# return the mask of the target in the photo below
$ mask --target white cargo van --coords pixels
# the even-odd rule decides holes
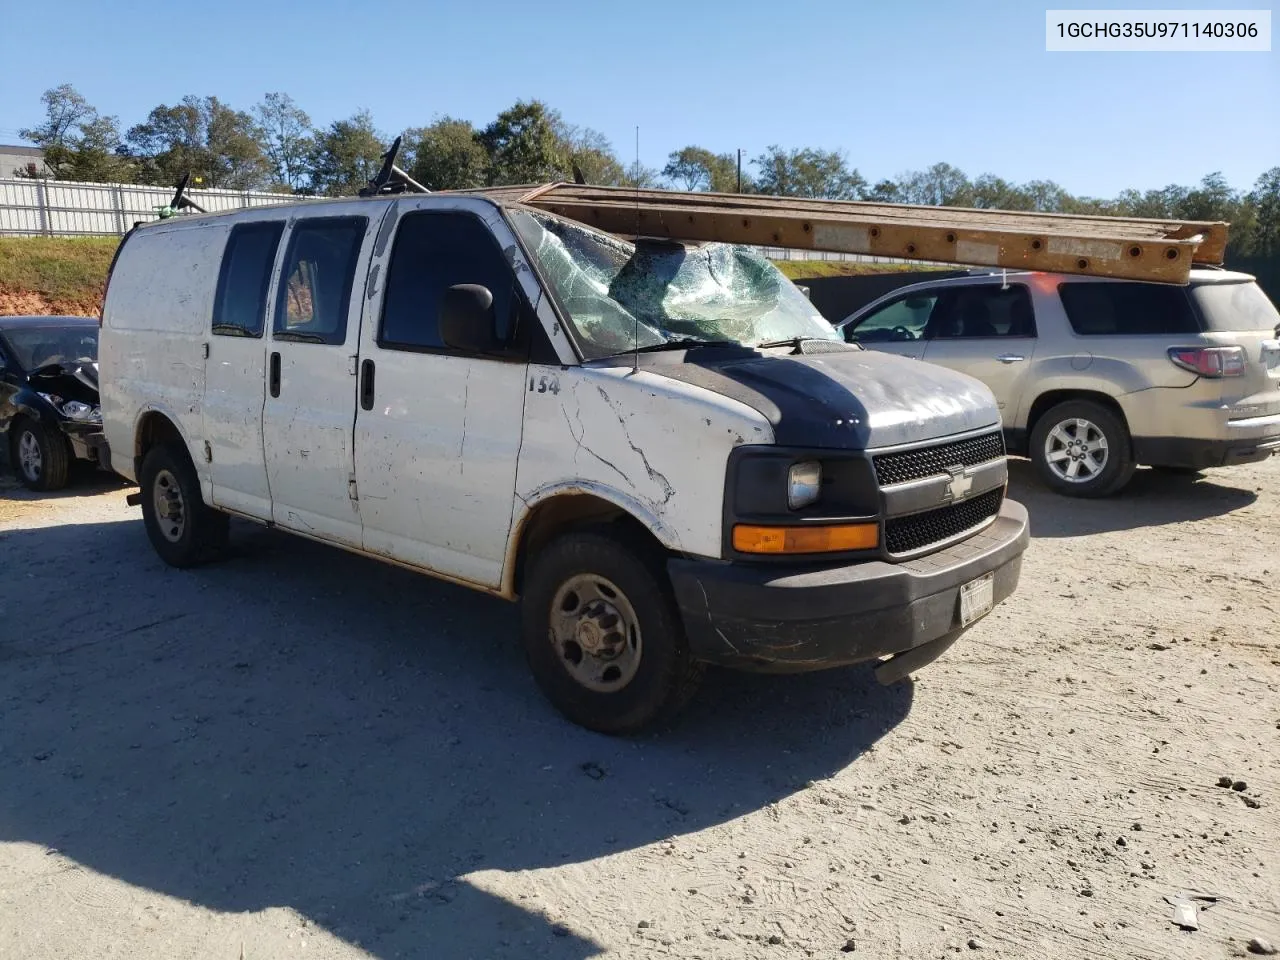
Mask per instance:
[[[988,389],[968,376],[847,345],[770,262],[743,247],[624,240],[531,208],[479,195],[437,194],[326,201],[166,220],[137,228],[123,242],[109,279],[100,338],[102,411],[111,467],[139,483],[146,531],[163,560],[184,568],[216,555],[225,542],[231,514],[523,602],[523,642],[532,671],[550,700],[575,722],[606,732],[632,731],[667,717],[689,697],[705,663],[772,671],[810,670],[887,657],[877,670],[886,683],[932,660],[1015,587],[1028,535],[1026,510],[1005,498],[1006,468],[998,410]]]

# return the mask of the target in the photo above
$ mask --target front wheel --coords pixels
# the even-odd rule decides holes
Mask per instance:
[[[581,726],[607,734],[629,734],[668,721],[691,698],[703,673],[702,665],[691,660],[684,630],[659,559],[609,534],[583,531],[565,534],[544,548],[531,562],[525,585],[522,634],[527,660],[541,690],[564,715]]]
[[[1135,470],[1129,432],[1122,419],[1106,407],[1092,401],[1078,400],[1060,403],[1049,410],[1035,423],[1030,442],[1030,456],[1040,477],[1050,488],[1065,495],[1086,498],[1104,497],[1116,493],[1129,482]]]
[[[23,416],[15,419],[11,427],[12,435],[11,461],[17,478],[24,486],[34,491],[47,492],[62,489],[68,482],[71,459],[71,453],[66,438],[38,421]]]
[[[181,568],[195,566],[215,557],[226,547],[230,518],[204,504],[197,474],[184,447],[178,444],[160,444],[146,454],[139,472],[144,523],[149,538],[155,550],[166,563]]]

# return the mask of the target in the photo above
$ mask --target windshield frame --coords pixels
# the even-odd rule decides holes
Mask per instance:
[[[633,348],[598,357],[590,356],[584,346],[582,335],[572,315],[561,301],[558,292],[545,273],[538,257],[533,253],[512,214],[520,213],[535,217],[545,217],[597,236],[610,243],[623,243],[635,248],[634,242],[591,226],[580,221],[521,203],[503,203],[500,207],[504,219],[511,230],[530,270],[537,279],[543,295],[551,304],[557,320],[572,347],[579,364],[611,362],[632,355]],[[697,349],[703,342],[718,345],[717,341],[689,339],[686,349]],[[843,342],[833,324],[814,309],[815,313],[836,333],[831,342]],[[783,282],[794,285],[790,279],[774,264],[761,254],[777,273]],[[666,342],[676,349],[675,342],[678,338],[664,332]],[[754,249],[746,245],[720,243],[722,247]],[[741,343],[740,349],[752,350],[759,349],[748,343]],[[804,297],[803,293],[797,291],[797,296]]]
[[[60,336],[73,331],[87,334],[91,333],[95,340],[95,356],[92,362],[97,363],[97,354],[100,347],[98,324],[91,322],[46,322],[30,325],[13,325],[0,329],[0,346],[11,365],[28,376],[41,367],[31,365],[29,353],[18,345],[14,339],[14,334],[38,336],[42,334]]]

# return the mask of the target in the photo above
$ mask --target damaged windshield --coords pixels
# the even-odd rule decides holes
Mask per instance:
[[[569,221],[535,211],[508,210],[514,225],[573,324],[587,360],[638,350],[662,349],[666,344],[733,343],[752,347],[797,339],[839,340],[839,336],[802,293],[765,257],[746,247],[717,244],[698,245],[646,240],[634,245]]]

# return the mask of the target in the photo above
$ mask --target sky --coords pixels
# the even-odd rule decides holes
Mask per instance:
[[[1050,178],[1075,194],[1097,196],[1195,181],[1218,170],[1237,188],[1248,188],[1264,170],[1280,164],[1280,42],[1268,53],[1046,53],[1044,9],[1068,3],[855,0],[579,2],[278,0],[275,4],[241,0],[184,8],[152,0],[60,0],[55,21],[40,3],[9,4],[0,38],[0,142],[18,143],[17,131],[41,121],[40,93],[69,82],[104,114],[117,115],[124,128],[143,119],[153,106],[208,93],[244,110],[270,91],[288,92],[320,126],[367,107],[387,135],[451,114],[482,126],[517,99],[542,98],[572,123],[603,131],[627,163],[634,157],[637,126],[641,162],[661,168],[669,152],[691,143],[752,158],[768,146],[838,148],[870,182],[945,160],[973,176],[988,171],[1016,181]],[[1273,0],[1163,2],[1159,8],[1262,8]],[[1081,8],[1124,7],[1094,0]]]

